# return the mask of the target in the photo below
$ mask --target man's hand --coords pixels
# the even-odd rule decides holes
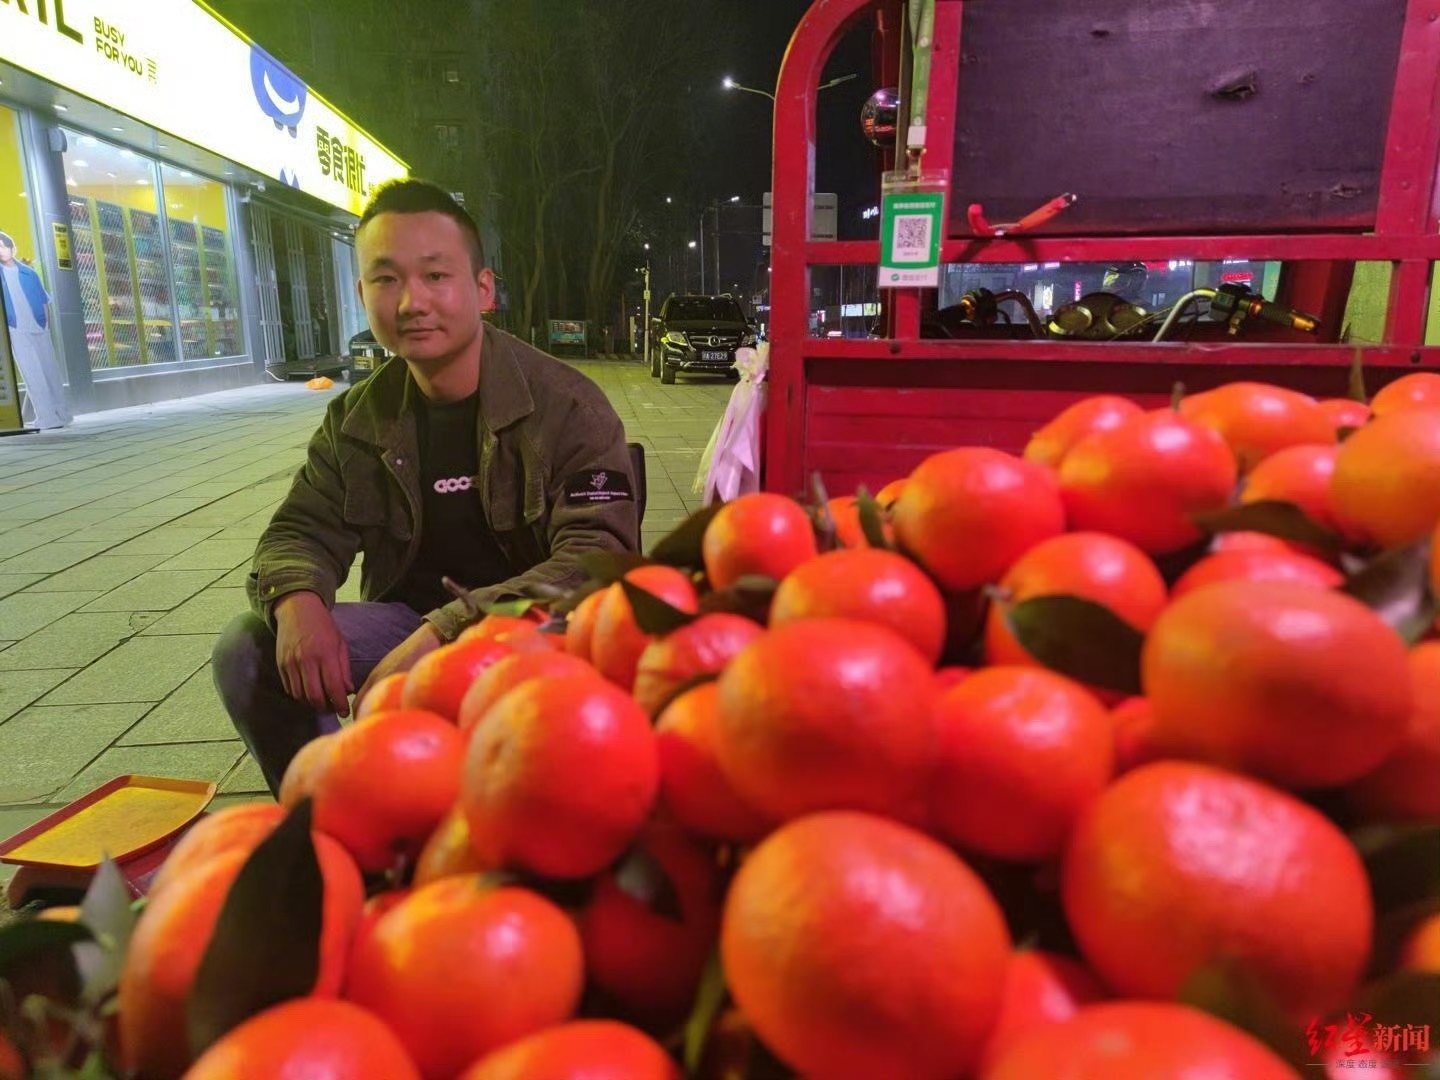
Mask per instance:
[[[300,591],[285,595],[275,603],[273,610],[276,629],[276,659],[284,690],[294,699],[307,702],[319,712],[333,711],[341,717],[349,714],[348,695],[353,688],[348,648],[331,614],[320,597],[312,592]]]
[[[424,656],[440,647],[443,643],[438,633],[429,622],[423,622],[415,631],[379,661],[355,697],[357,707],[374,684],[388,675],[408,671]]]

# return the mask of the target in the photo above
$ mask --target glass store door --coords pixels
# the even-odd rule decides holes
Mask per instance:
[[[271,226],[270,230],[280,325],[284,343],[284,357],[287,362],[303,362],[338,353],[330,234],[302,220],[272,211],[269,215]]]

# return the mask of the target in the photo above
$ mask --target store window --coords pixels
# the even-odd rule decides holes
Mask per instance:
[[[91,370],[175,361],[178,357],[171,288],[155,163],[139,154],[69,130],[64,158],[72,232]]]
[[[434,124],[434,133],[436,140],[443,152],[450,154],[458,153],[461,141],[461,129],[458,124]]]
[[[181,357],[186,360],[235,355],[243,351],[227,214],[226,187],[184,169],[161,165]]]
[[[225,186],[85,134],[66,130],[65,169],[73,243],[90,366],[95,371],[244,354]]]

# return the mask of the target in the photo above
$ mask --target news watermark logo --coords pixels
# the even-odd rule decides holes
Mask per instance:
[[[1331,1068],[1374,1070],[1377,1074],[1394,1075],[1398,1067],[1423,1064],[1431,1052],[1431,1030],[1429,1024],[1392,1024],[1376,1019],[1367,1012],[1348,1012],[1343,1021],[1330,1022],[1315,1016],[1305,1029],[1306,1046],[1314,1064]]]

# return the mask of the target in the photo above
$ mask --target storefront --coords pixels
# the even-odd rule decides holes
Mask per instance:
[[[407,166],[241,33],[193,0],[52,0],[47,4],[0,3],[0,231],[12,239],[16,261],[40,287],[29,292],[44,320],[26,325],[33,335],[43,329],[76,413],[177,397],[260,381],[271,370],[337,354],[364,323],[354,293],[353,225],[371,187],[406,173]],[[0,430],[15,426],[11,342],[0,321]]]

